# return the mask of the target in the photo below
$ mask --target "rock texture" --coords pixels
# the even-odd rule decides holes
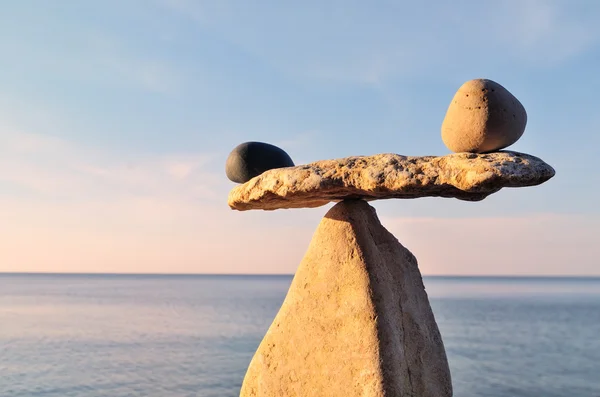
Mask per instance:
[[[286,167],[292,167],[294,164],[290,156],[282,149],[276,146],[270,144],[259,142],[247,142],[239,145],[231,152],[226,161],[226,175],[232,181],[238,183],[244,183],[268,170]]]
[[[464,83],[458,90],[449,106],[441,128],[443,141],[450,150],[456,152],[469,152],[478,153],[496,151],[509,146],[516,142],[523,134],[527,121],[527,115],[525,109],[518,99],[502,86],[494,81],[483,79],[476,79]]]
[[[285,208],[318,207],[333,201],[359,198],[368,200],[398,198],[413,198],[431,196],[456,198],[469,201],[481,200],[504,187],[518,187],[539,185],[554,176],[554,169],[537,157],[513,152],[498,152],[487,154],[458,153],[440,157],[410,157],[393,154],[351,157],[335,160],[325,160],[301,166],[268,171],[233,189],[229,195],[228,202],[231,209],[242,210],[260,209],[269,210]]]
[[[338,203],[330,210],[320,224],[294,278],[284,302],[252,360],[242,385],[241,397],[305,397],[309,396],[346,397],[401,397],[408,396],[431,397],[447,397],[452,395],[451,379],[443,343],[430,307],[415,257],[405,248],[380,224],[374,209],[361,199]]]

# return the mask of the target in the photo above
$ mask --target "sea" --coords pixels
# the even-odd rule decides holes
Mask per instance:
[[[119,397],[142,396],[171,397],[238,397],[245,371],[261,339],[281,305],[291,281],[291,276],[98,275],[0,274],[0,397]],[[445,344],[456,397],[600,397],[600,278],[424,277],[424,283]]]

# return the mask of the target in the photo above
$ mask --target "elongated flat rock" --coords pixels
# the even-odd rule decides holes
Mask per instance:
[[[439,157],[432,156],[412,157],[395,154],[380,154],[372,156],[357,156],[340,159],[319,161],[305,165],[270,170],[233,189],[229,194],[228,203],[231,208],[242,211],[255,209],[270,210],[292,208],[311,208],[346,199],[363,199],[368,201],[377,199],[435,197],[455,198],[468,201],[479,201],[505,187],[522,187],[539,185],[553,177],[555,173],[553,168],[537,157],[516,152],[505,151],[485,154],[457,153]]]

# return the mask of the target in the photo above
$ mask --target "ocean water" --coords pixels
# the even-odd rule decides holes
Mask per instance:
[[[176,397],[190,396],[213,397],[237,396],[249,361],[282,302],[292,279],[285,276],[145,276],[86,275],[0,275],[0,397],[139,396]],[[501,397],[600,397],[600,279],[538,278],[460,278],[426,277],[424,281],[446,346],[456,396]]]

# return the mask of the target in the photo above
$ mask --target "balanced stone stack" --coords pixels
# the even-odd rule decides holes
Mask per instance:
[[[442,138],[447,147],[456,153],[444,156],[413,157],[394,154],[359,156],[295,166],[287,153],[272,145],[251,141],[235,148],[227,159],[226,174],[233,182],[243,183],[230,191],[228,203],[235,210],[309,208],[337,202],[323,218],[297,271],[282,306],[252,360],[243,382],[240,396],[273,397],[289,396],[370,397],[452,397],[451,378],[443,343],[426,294],[416,258],[381,225],[374,209],[366,201],[396,198],[445,197],[471,201],[481,200],[505,187],[537,186],[555,176],[553,168],[538,158],[527,154],[499,150],[516,142],[524,132],[527,116],[522,104],[502,86],[490,80],[467,81],[457,92],[449,107],[442,126]]]

